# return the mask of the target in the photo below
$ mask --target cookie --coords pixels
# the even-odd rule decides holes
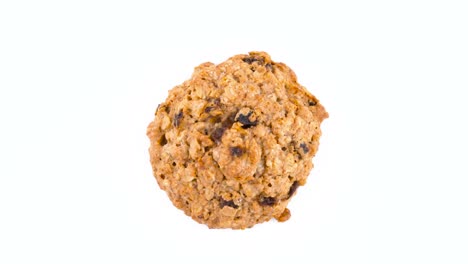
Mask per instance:
[[[237,55],[217,65],[207,62],[196,67],[191,78],[170,90],[168,97],[156,110],[154,121],[149,124],[147,132],[151,144],[149,150],[153,173],[161,189],[165,191],[174,205],[196,221],[205,224],[210,228],[245,229],[274,218],[281,222],[289,219],[290,213],[286,207],[300,186],[304,185],[313,166],[311,159],[317,151],[321,134],[320,123],[329,116],[318,100],[297,82],[294,72],[283,63],[273,62],[266,52],[251,52],[247,54]]]

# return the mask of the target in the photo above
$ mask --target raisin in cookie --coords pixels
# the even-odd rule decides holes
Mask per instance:
[[[237,55],[220,64],[204,63],[195,68],[192,78],[170,90],[167,100],[158,106],[154,121],[148,126],[147,133],[151,143],[149,151],[154,175],[161,189],[165,190],[173,204],[195,220],[212,228],[244,229],[273,218],[281,222],[289,219],[290,213],[286,207],[299,186],[304,185],[313,165],[311,160],[317,150],[321,134],[320,123],[329,116],[318,100],[297,82],[294,72],[283,63],[273,62],[268,54],[263,52],[251,52],[247,55]]]

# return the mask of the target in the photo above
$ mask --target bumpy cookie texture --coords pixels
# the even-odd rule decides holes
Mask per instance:
[[[318,100],[297,82],[294,72],[283,63],[273,62],[268,54],[263,52],[251,52],[247,55],[237,55],[218,65],[204,63],[197,67],[189,80],[171,90],[165,102],[158,106],[154,121],[148,126],[147,133],[151,143],[149,151],[154,175],[161,189],[166,191],[173,204],[195,220],[212,228],[244,229],[273,218],[281,222],[288,220],[290,215],[287,205],[300,186],[304,185],[313,165],[311,160],[317,151],[321,134],[320,123],[329,116]]]

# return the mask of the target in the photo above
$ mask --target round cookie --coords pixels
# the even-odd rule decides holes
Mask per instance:
[[[318,100],[297,82],[294,72],[283,63],[273,62],[266,52],[251,52],[247,54],[237,55],[218,65],[204,63],[195,68],[192,78],[170,90],[167,100],[158,106],[154,121],[149,124],[147,134],[151,143],[149,151],[154,175],[161,189],[165,190],[173,204],[195,220],[212,228],[244,229],[273,218],[281,222],[289,219],[290,213],[286,207],[299,186],[304,185],[313,165],[311,160],[317,150],[321,133],[320,123],[329,116]]]

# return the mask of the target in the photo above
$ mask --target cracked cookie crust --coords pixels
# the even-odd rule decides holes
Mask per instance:
[[[161,189],[165,191],[174,205],[198,222],[213,228],[244,229],[273,218],[281,222],[288,220],[291,214],[286,207],[298,188],[304,184],[313,166],[312,158],[317,151],[321,134],[320,123],[329,116],[316,97],[299,84],[293,71],[283,63],[273,62],[266,52],[251,52],[247,54],[237,55],[218,65],[207,62],[198,66],[190,79],[170,90],[168,97],[156,110],[154,121],[149,124],[147,132],[151,144],[149,150],[153,173]]]

